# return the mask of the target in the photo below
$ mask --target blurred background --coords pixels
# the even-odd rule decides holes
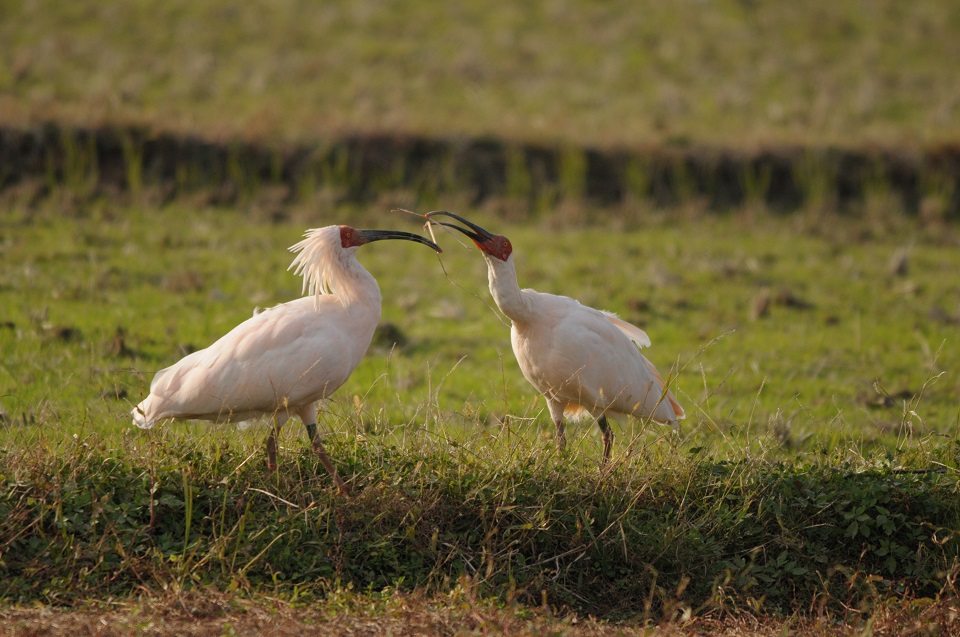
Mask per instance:
[[[681,0],[675,3],[538,1],[515,6],[472,1],[442,7],[426,2],[331,1],[173,2],[63,3],[39,1],[3,2],[0,30],[0,123],[4,135],[2,185],[18,184],[25,173],[81,179],[77,146],[95,154],[100,185],[128,191],[155,182],[195,188],[215,180],[242,191],[267,181],[284,185],[283,202],[324,187],[347,199],[401,189],[413,197],[460,193],[471,203],[491,196],[518,200],[527,212],[586,195],[604,204],[652,200],[660,206],[704,196],[715,209],[741,205],[747,198],[794,210],[809,201],[862,200],[873,183],[892,187],[912,213],[926,207],[927,216],[956,216],[960,112],[960,7],[948,1],[816,0],[785,4],[736,0]]]
[[[960,130],[960,9],[952,2],[925,0],[909,3],[812,0],[790,4],[731,0],[682,0],[677,3],[540,1],[514,6],[474,1],[442,7],[426,2],[270,0],[237,4],[215,0],[188,2],[57,3],[40,1],[4,2],[0,39],[5,63],[0,71],[3,117],[8,123],[139,124],[222,139],[314,141],[348,133],[375,132],[439,137],[488,136],[530,142],[564,142],[612,147],[681,141],[736,145],[772,143],[833,144],[873,143],[922,145],[955,140]]]

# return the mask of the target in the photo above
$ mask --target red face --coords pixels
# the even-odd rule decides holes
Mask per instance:
[[[512,246],[509,240],[505,236],[499,235],[493,235],[482,242],[474,239],[475,244],[485,253],[497,258],[505,262],[512,252]]]
[[[349,226],[340,225],[341,244],[344,249],[362,245],[366,242],[362,237],[360,231]]]

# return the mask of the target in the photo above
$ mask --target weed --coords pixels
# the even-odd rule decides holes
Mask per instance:
[[[146,474],[130,436],[122,448],[107,450],[98,438],[75,439],[54,452],[4,454],[1,465],[9,486],[0,494],[6,599],[63,603],[94,593],[126,596],[147,582],[178,581],[179,585],[273,587],[281,594],[337,583],[361,590],[396,588],[443,592],[451,582],[467,583],[480,596],[498,595],[536,605],[541,595],[582,611],[622,618],[640,614],[656,617],[676,607],[701,608],[763,597],[765,608],[786,611],[797,600],[823,595],[854,606],[873,594],[930,594],[943,584],[942,575],[957,554],[955,479],[939,472],[894,472],[880,466],[717,462],[704,455],[693,461],[665,454],[624,461],[602,477],[580,463],[530,450],[480,457],[486,440],[447,448],[430,441],[415,454],[371,439],[358,446],[333,438],[329,446],[343,474],[355,483],[357,500],[340,500],[306,449],[284,464],[289,470],[266,483],[259,464],[247,462],[245,450],[223,445],[206,447],[160,434],[147,458]],[[69,591],[56,585],[70,580]]]

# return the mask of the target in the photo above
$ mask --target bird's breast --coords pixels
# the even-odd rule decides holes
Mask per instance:
[[[524,376],[534,387],[543,392],[553,389],[563,381],[561,370],[568,366],[560,364],[563,353],[552,340],[553,331],[549,325],[539,329],[519,328],[514,324],[511,335],[513,350],[519,366]]]

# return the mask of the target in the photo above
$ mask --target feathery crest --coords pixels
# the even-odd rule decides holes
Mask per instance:
[[[321,228],[308,229],[305,233],[305,238],[289,248],[291,252],[298,253],[288,269],[295,269],[295,274],[303,276],[303,294],[314,296],[330,294],[338,296],[344,305],[350,301],[342,295],[350,293],[350,285],[344,285],[342,279],[348,266],[343,260],[345,252],[341,246],[340,226],[334,225]]]

